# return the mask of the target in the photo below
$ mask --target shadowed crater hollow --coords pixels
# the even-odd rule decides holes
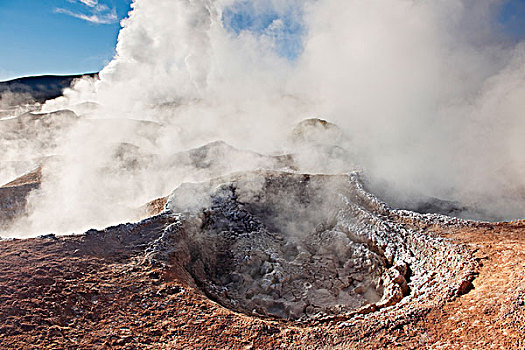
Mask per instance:
[[[164,235],[150,249],[150,255],[169,246],[169,254],[176,257],[196,283],[210,298],[231,309],[249,314],[296,320],[322,319],[343,315],[369,314],[445,286],[453,293],[459,288],[466,268],[460,249],[437,238],[423,235],[401,223],[410,220],[406,213],[393,211],[362,189],[357,174],[343,175],[310,175],[268,171],[258,171],[231,175],[203,183],[183,184],[169,196],[164,214],[178,217],[177,221],[166,229]],[[440,266],[445,272],[437,277]]]

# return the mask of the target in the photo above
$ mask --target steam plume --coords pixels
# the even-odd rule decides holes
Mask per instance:
[[[408,0],[337,1],[333,0],[304,1],[164,0],[135,0],[119,35],[116,58],[100,73],[100,79],[83,79],[61,97],[44,105],[44,112],[67,108],[84,117],[64,136],[54,152],[62,156],[60,161],[44,168],[43,187],[30,198],[31,212],[15,229],[20,232],[53,231],[62,233],[134,218],[132,209],[158,196],[165,195],[177,185],[203,175],[191,167],[179,167],[172,162],[173,154],[220,139],[238,148],[267,153],[301,152],[287,141],[288,133],[298,121],[317,115],[338,125],[346,135],[343,147],[351,152],[339,162],[327,162],[323,154],[304,163],[305,170],[336,172],[353,169],[355,163],[364,168],[373,185],[387,197],[401,203],[416,202],[425,196],[454,200],[473,208],[472,216],[495,218],[524,216],[525,176],[523,102],[525,98],[525,43],[517,43],[505,35],[495,20],[504,0],[446,0],[435,2]],[[143,161],[131,168],[115,161],[115,153],[120,144],[132,144],[156,161]],[[217,162],[229,163],[229,171],[266,166],[259,161],[245,162],[225,151]]]

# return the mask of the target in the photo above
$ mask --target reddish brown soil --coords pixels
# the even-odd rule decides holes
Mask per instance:
[[[433,228],[445,236],[475,248],[482,265],[474,282],[474,289],[439,308],[416,314],[393,327],[385,327],[370,333],[365,330],[333,325],[308,325],[250,317],[233,312],[211,301],[199,290],[186,272],[174,260],[171,268],[155,268],[144,264],[141,255],[121,249],[106,249],[104,240],[90,240],[85,237],[46,238],[0,242],[0,349],[276,349],[280,348],[297,349],[525,349],[525,223],[486,225],[459,229]]]
[[[467,294],[447,304],[441,309],[433,310],[420,326],[428,332],[428,336],[436,341],[434,348],[460,348],[464,346],[470,349],[525,349],[525,223],[486,225],[482,228],[473,228],[456,232],[443,232],[444,235],[468,244],[477,249],[476,255],[481,259],[482,265],[477,278],[473,281],[474,289]]]
[[[31,184],[40,185],[42,178],[42,167],[38,167],[38,168],[26,174],[21,176],[10,182],[2,186],[2,188],[21,186]]]
[[[151,216],[156,215],[162,212],[164,208],[165,204],[168,199],[168,197],[162,197],[151,201],[142,207],[141,206],[140,210],[143,214],[143,217],[146,218]]]

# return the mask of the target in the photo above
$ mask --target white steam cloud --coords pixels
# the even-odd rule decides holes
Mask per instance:
[[[268,153],[298,152],[286,140],[295,123],[310,117],[320,117],[338,125],[347,136],[345,146],[355,158],[331,163],[319,157],[306,161],[304,171],[348,171],[356,164],[365,169],[373,186],[400,202],[416,201],[423,195],[461,202],[487,217],[522,218],[525,214],[525,137],[525,43],[516,43],[505,36],[494,19],[504,2],[495,0],[445,0],[441,1],[385,0],[249,1],[220,0],[135,0],[119,35],[116,58],[100,73],[100,78],[80,80],[65,96],[45,104],[43,112],[70,108],[82,118],[60,141],[55,151],[61,160],[45,165],[42,187],[30,196],[30,214],[11,229],[18,235],[49,231],[61,233],[99,227],[135,218],[133,210],[153,198],[165,195],[183,181],[192,181],[216,175],[214,171],[197,170],[176,158],[179,152],[220,139],[240,149]],[[234,156],[225,150],[215,159],[232,171],[266,166],[260,159]],[[124,146],[148,160],[131,165],[117,156]]]

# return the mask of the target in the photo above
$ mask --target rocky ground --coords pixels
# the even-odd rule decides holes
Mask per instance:
[[[363,192],[357,183],[348,195],[352,200],[351,210],[359,219],[353,223],[376,229],[378,237],[370,234],[371,248],[385,235],[403,238],[404,249],[418,259],[407,260],[405,253],[397,251],[383,269],[396,266],[396,260],[406,259],[412,274],[404,272],[410,288],[401,299],[380,308],[369,302],[356,312],[337,315],[323,313],[297,320],[276,317],[270,312],[249,313],[246,309],[232,307],[231,298],[214,293],[205,282],[220,283],[221,279],[204,280],[194,267],[198,258],[180,231],[189,221],[173,211],[160,211],[167,199],[159,199],[148,206],[151,217],[137,224],[125,224],[99,231],[92,230],[82,235],[64,237],[46,236],[32,239],[0,241],[0,349],[218,349],[353,349],[524,349],[525,342],[525,223],[474,223],[448,219],[443,217],[391,210]],[[257,198],[243,208],[261,220],[265,228],[271,232],[271,223],[264,222]],[[232,210],[229,203],[208,207],[207,216],[213,210],[230,225],[237,222],[220,210]],[[388,243],[395,239],[384,244],[378,254],[387,258]],[[225,288],[236,287],[235,280],[222,280]],[[364,209],[373,216],[357,216],[358,209]],[[352,233],[341,224],[332,229]]]
[[[0,229],[6,229],[13,220],[24,213],[27,203],[27,198],[30,192],[40,187],[41,179],[41,169],[40,167],[35,170],[28,173],[0,187]]]

